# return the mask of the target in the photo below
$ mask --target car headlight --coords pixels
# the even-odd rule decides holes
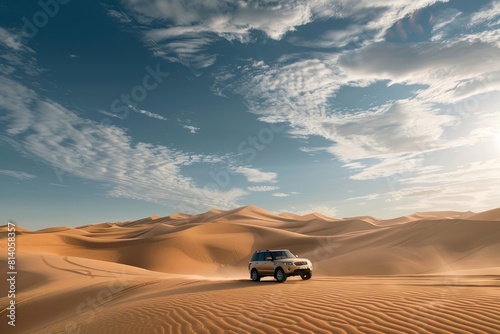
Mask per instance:
[[[283,265],[288,266],[292,266],[293,264],[293,262],[283,262]]]

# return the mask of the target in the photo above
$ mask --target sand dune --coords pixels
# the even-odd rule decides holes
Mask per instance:
[[[479,269],[499,266],[495,258],[500,252],[500,226],[498,222],[500,210],[493,210],[478,214],[452,212],[420,213],[391,220],[381,220],[367,216],[339,219],[330,218],[314,214],[303,216],[277,214],[252,206],[227,211],[213,210],[197,215],[176,214],[166,217],[156,217],[121,223],[106,223],[75,228],[57,227],[35,231],[24,231],[18,238],[19,245],[27,252],[40,252],[117,262],[160,272],[211,275],[224,269],[244,273],[246,264],[252,252],[257,249],[284,247],[310,258],[315,262],[318,275],[379,275],[437,273],[441,271]],[[455,217],[469,216],[469,219],[445,217],[445,213]]]
[[[496,221],[500,221],[500,208],[496,208],[498,209],[495,209],[487,211],[477,214],[472,215],[469,219],[479,220]]]
[[[226,211],[213,209],[197,216],[179,213],[164,217],[154,216],[135,221],[68,227],[56,227],[35,231],[19,228],[17,239],[19,272],[18,295],[18,325],[14,330],[0,321],[0,332],[25,333],[82,333],[430,333],[500,333],[500,317],[495,310],[500,306],[500,208],[481,213],[463,212],[421,213],[385,220],[367,216],[340,219],[314,214],[300,216],[289,213],[277,214],[252,206]],[[287,248],[315,263],[314,278],[307,282],[293,278],[279,286],[270,278],[256,284],[247,280],[247,263],[254,249]],[[3,240],[0,244],[0,263],[6,268],[6,247]],[[3,290],[0,298],[1,316],[5,319],[7,298]],[[0,227],[0,241],[6,237],[6,227]]]

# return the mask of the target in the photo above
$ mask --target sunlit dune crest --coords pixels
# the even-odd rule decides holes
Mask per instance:
[[[485,220],[496,221],[500,221],[500,208],[496,208],[498,209],[495,209],[476,214],[475,214],[469,218],[471,219],[478,220]]]
[[[340,333],[393,332],[484,332],[491,333],[500,331],[500,318],[496,311],[500,305],[500,209],[483,212],[423,212],[391,219],[380,219],[368,216],[337,218],[316,214],[274,213],[255,206],[247,206],[227,211],[213,209],[201,214],[176,213],[166,217],[154,216],[134,221],[87,225],[74,228],[66,226],[31,231],[18,227],[17,243],[18,275],[18,324],[14,333],[55,333],[78,329],[82,333],[241,333],[272,333],[278,320],[288,332]],[[285,284],[278,284],[270,277],[257,284],[248,280],[247,263],[255,249],[287,248],[314,263],[314,274],[310,282],[291,277]],[[0,261],[5,267],[7,250],[4,242],[0,242]],[[4,293],[0,299],[4,316],[7,298]],[[0,227],[0,237],[6,239],[7,227]],[[0,322],[0,331],[6,332],[6,322]]]

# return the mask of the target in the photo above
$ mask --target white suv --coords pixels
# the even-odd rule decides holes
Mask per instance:
[[[261,278],[267,276],[274,276],[279,283],[285,282],[288,276],[295,276],[300,275],[303,280],[309,280],[312,276],[313,265],[310,260],[303,258],[299,258],[287,249],[283,249],[279,250],[259,250],[254,253],[250,261],[248,266],[250,277],[253,281],[260,281]]]

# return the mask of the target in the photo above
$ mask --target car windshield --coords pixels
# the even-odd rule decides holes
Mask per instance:
[[[274,251],[272,252],[274,259],[292,258],[295,258],[295,255],[291,252],[287,250],[282,250],[280,251]]]

